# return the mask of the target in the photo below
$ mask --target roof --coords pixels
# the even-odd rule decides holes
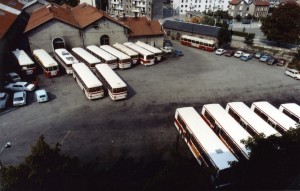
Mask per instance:
[[[256,0],[255,2],[254,0],[254,5],[259,6],[269,6],[270,5],[269,1],[265,0]]]
[[[185,22],[175,21],[171,20],[167,20],[163,23],[163,27],[166,29],[170,29],[177,30],[181,31],[194,33],[202,35],[217,37],[220,27],[211,26]]]
[[[194,135],[194,136],[197,141],[202,147],[213,161],[213,163],[217,166],[219,170],[222,170],[230,167],[230,166],[229,162],[233,161],[237,161],[236,157],[235,157],[213,131],[200,116],[197,112],[193,107],[187,107],[183,108],[179,108],[176,110],[183,119],[187,125],[191,134]]]
[[[80,47],[74,47],[76,48],[72,48],[72,51],[84,60],[86,63],[91,64],[98,64],[102,62],[97,58],[84,49]]]
[[[23,5],[16,0],[1,0],[0,3],[0,40],[6,34],[16,20],[18,16],[21,12]]]
[[[232,139],[241,149],[245,154],[249,156],[250,152],[250,151],[246,146],[245,144],[241,143],[242,140],[246,140],[252,136],[229,115],[221,105],[217,104],[207,104],[203,106],[203,110],[205,109],[215,120],[221,127]]]
[[[83,63],[79,63],[72,65],[72,66],[74,70],[76,74],[77,73],[81,79],[85,84],[87,88],[91,88],[98,87],[102,86],[102,83],[100,81],[87,66]]]
[[[104,77],[111,87],[112,88],[122,88],[126,87],[126,85],[125,83],[107,64],[97,64],[95,67],[101,74]]]
[[[25,32],[27,32],[53,19],[56,19],[81,29],[104,17],[123,26],[127,27],[127,26],[112,18],[102,11],[98,11],[96,8],[89,5],[85,3],[79,5],[73,8],[71,8],[68,6],[64,5],[62,6],[52,3],[37,10],[33,12],[30,18],[26,27]]]
[[[149,20],[145,17],[118,17],[119,21],[128,26],[131,30],[129,33],[129,36],[133,37],[142,36],[147,36],[164,35],[164,32],[160,23],[158,20]]]
[[[300,106],[295,103],[288,103],[284,104],[280,104],[282,105],[280,106],[284,108],[296,116],[299,120],[300,122]]]
[[[23,66],[30,65],[34,64],[34,60],[33,62],[32,60],[27,54],[24,50],[21,50],[17,49],[11,52],[13,53],[13,54],[17,60],[20,66]]]
[[[247,123],[258,133],[264,133],[267,138],[269,136],[272,135],[279,133],[266,122],[256,114],[247,106],[242,102],[232,102],[227,104],[232,110],[240,116],[243,121]]]
[[[268,102],[264,101],[260,101],[262,102],[254,102],[251,107],[254,111],[254,107],[258,108],[260,110],[264,113],[269,116],[269,120],[270,120],[273,122],[277,123],[281,126],[286,130],[288,130],[291,128],[296,128],[296,122],[281,112],[276,108]]]
[[[229,4],[236,5],[243,1],[247,4],[252,4],[252,3],[256,6],[268,6],[270,5],[269,1],[265,0],[259,0],[251,1],[247,0],[249,1],[243,0],[232,0],[229,2],[231,3]]]

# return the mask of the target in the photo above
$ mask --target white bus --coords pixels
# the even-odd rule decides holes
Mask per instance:
[[[300,106],[295,103],[287,103],[285,104],[281,104],[279,108],[279,110],[285,114],[298,123],[300,123]]]
[[[132,64],[137,64],[139,61],[139,54],[131,49],[127,47],[122,44],[117,43],[112,46],[117,49],[130,56],[131,58]]]
[[[282,134],[284,133],[291,128],[296,128],[296,122],[281,112],[279,110],[269,103],[265,101],[260,101],[262,102],[254,102],[251,107],[252,110],[279,132]]]
[[[57,59],[60,64],[65,68],[67,74],[72,74],[73,71],[72,66],[80,62],[71,54],[65,49],[64,48],[54,49],[55,54],[54,54],[56,59]]]
[[[95,45],[91,45],[86,47],[91,53],[99,59],[100,59],[102,63],[108,64],[110,67],[110,68],[114,69],[118,68],[118,62],[116,57],[110,54],[99,47]]]
[[[154,53],[151,52],[131,42],[127,42],[123,44],[125,46],[133,50],[138,53],[139,53],[140,59],[140,63],[146,66],[152,65],[155,64],[155,58]]]
[[[52,77],[59,76],[60,72],[59,70],[59,66],[57,62],[43,49],[37,49],[33,51],[33,55],[35,59],[39,64],[42,67],[44,75],[47,77]]]
[[[246,148],[245,144],[241,143],[242,140],[248,140],[246,139],[253,137],[242,127],[226,112],[224,108],[220,107],[222,106],[218,104],[207,104],[203,106],[202,111],[201,113],[205,120],[221,139],[227,144],[238,159],[242,159],[244,158],[249,159],[250,150]]]
[[[23,50],[15,49],[17,50],[13,51],[12,52],[16,59],[18,63],[21,68],[21,71],[25,73],[23,74],[30,75],[34,74],[36,69],[36,65],[35,65],[33,60],[29,57],[25,51]]]
[[[139,41],[134,44],[136,44],[141,47],[149,51],[154,53],[156,61],[160,61],[162,57],[163,52],[159,49],[143,42]]]
[[[109,96],[114,100],[118,100],[127,98],[127,87],[125,83],[123,81],[107,64],[99,64],[97,65],[96,66],[96,74],[107,89],[108,91]]]
[[[87,66],[83,63],[78,63],[73,65],[73,76],[75,80],[76,80],[80,87],[84,92],[87,98],[90,99],[97,99],[103,97],[104,97],[104,92],[102,83],[100,81],[89,68],[88,66]]]
[[[201,117],[196,110],[192,107],[185,107],[176,109],[174,122],[175,126],[195,157],[199,164],[207,167],[212,168],[217,175],[224,170],[230,168],[229,162],[237,161],[237,159],[228,148],[218,137],[213,131]]]
[[[272,135],[279,135],[279,133],[267,123],[256,114],[247,106],[242,102],[230,102],[232,103],[228,103],[226,107],[226,111],[242,126],[253,136],[263,133],[266,137],[268,137]]]
[[[108,45],[101,45],[100,48],[106,51],[114,56],[118,58],[118,64],[119,68],[123,69],[128,68],[132,67],[131,66],[131,57],[120,51]]]
[[[90,53],[84,49],[80,47],[74,47],[76,48],[72,48],[72,51],[75,57],[80,61],[86,64],[90,69],[95,70],[95,66],[96,64],[100,64],[101,62],[101,60],[97,58]]]

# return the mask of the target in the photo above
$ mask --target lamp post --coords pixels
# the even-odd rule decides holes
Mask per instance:
[[[11,142],[7,142],[3,147],[0,152],[0,156],[1,154],[4,150],[6,148],[10,148],[11,146]],[[0,161],[0,168],[4,167],[3,166],[1,160]]]

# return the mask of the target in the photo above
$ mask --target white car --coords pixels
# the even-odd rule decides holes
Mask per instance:
[[[9,97],[7,93],[3,92],[0,92],[0,109],[4,109],[6,106],[8,101],[8,97]]]
[[[235,57],[240,58],[242,55],[243,57],[243,52],[241,51],[237,51],[234,55]]]
[[[21,80],[20,76],[16,73],[15,72],[11,72],[11,73],[6,74],[7,78],[8,78],[9,82],[17,82],[21,81]]]
[[[49,100],[46,90],[42,89],[40,90],[35,91],[35,96],[38,103],[45,102]]]
[[[17,82],[15,83],[9,83],[9,84],[5,86],[5,90],[6,89],[14,91],[33,91],[35,89],[35,85],[33,84],[31,84],[27,82]]]
[[[295,69],[291,69],[287,68],[287,71],[284,73],[288,76],[290,76],[296,79],[300,80],[300,72],[299,71]]]
[[[163,52],[168,54],[172,53],[173,48],[168,46],[164,47],[159,48],[163,51]]]
[[[215,53],[217,54],[215,55],[221,55],[225,53],[227,51],[224,49],[217,49]]]
[[[17,106],[26,105],[26,91],[21,91],[19,92],[15,92],[13,98],[13,106]]]

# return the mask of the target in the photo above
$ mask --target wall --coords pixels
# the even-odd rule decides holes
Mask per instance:
[[[155,47],[159,47],[157,48],[163,47],[164,36],[162,35],[160,36],[156,36],[140,37],[130,37],[129,41],[134,43],[138,41],[141,41],[151,45],[154,46],[155,43]]]
[[[52,39],[55,37],[60,37],[65,39],[67,49],[68,48],[82,46],[82,41],[80,35],[80,30],[74,27],[56,20],[52,20],[42,25],[35,29],[34,29],[28,33],[29,43],[32,52],[35,49],[43,49],[52,54]]]
[[[181,31],[175,30],[173,30],[165,28],[164,30],[166,31],[166,35],[170,38],[176,40],[174,39],[178,40],[180,36],[184,35],[188,35],[192,36],[201,37],[205,39],[213,40],[217,42],[217,38],[212,36],[208,36],[194,33]],[[181,34],[180,35],[179,37],[177,33]]]
[[[121,25],[111,21],[109,19],[103,18],[104,19],[100,19],[97,23],[99,27],[98,29],[93,26],[95,25],[90,25],[90,26],[83,30],[84,36],[84,45],[86,46],[94,44],[99,45],[100,45],[100,37],[103,35],[109,35],[110,45],[112,45],[116,43],[123,43],[128,41],[128,37],[127,37],[125,32],[126,28],[122,26]]]

